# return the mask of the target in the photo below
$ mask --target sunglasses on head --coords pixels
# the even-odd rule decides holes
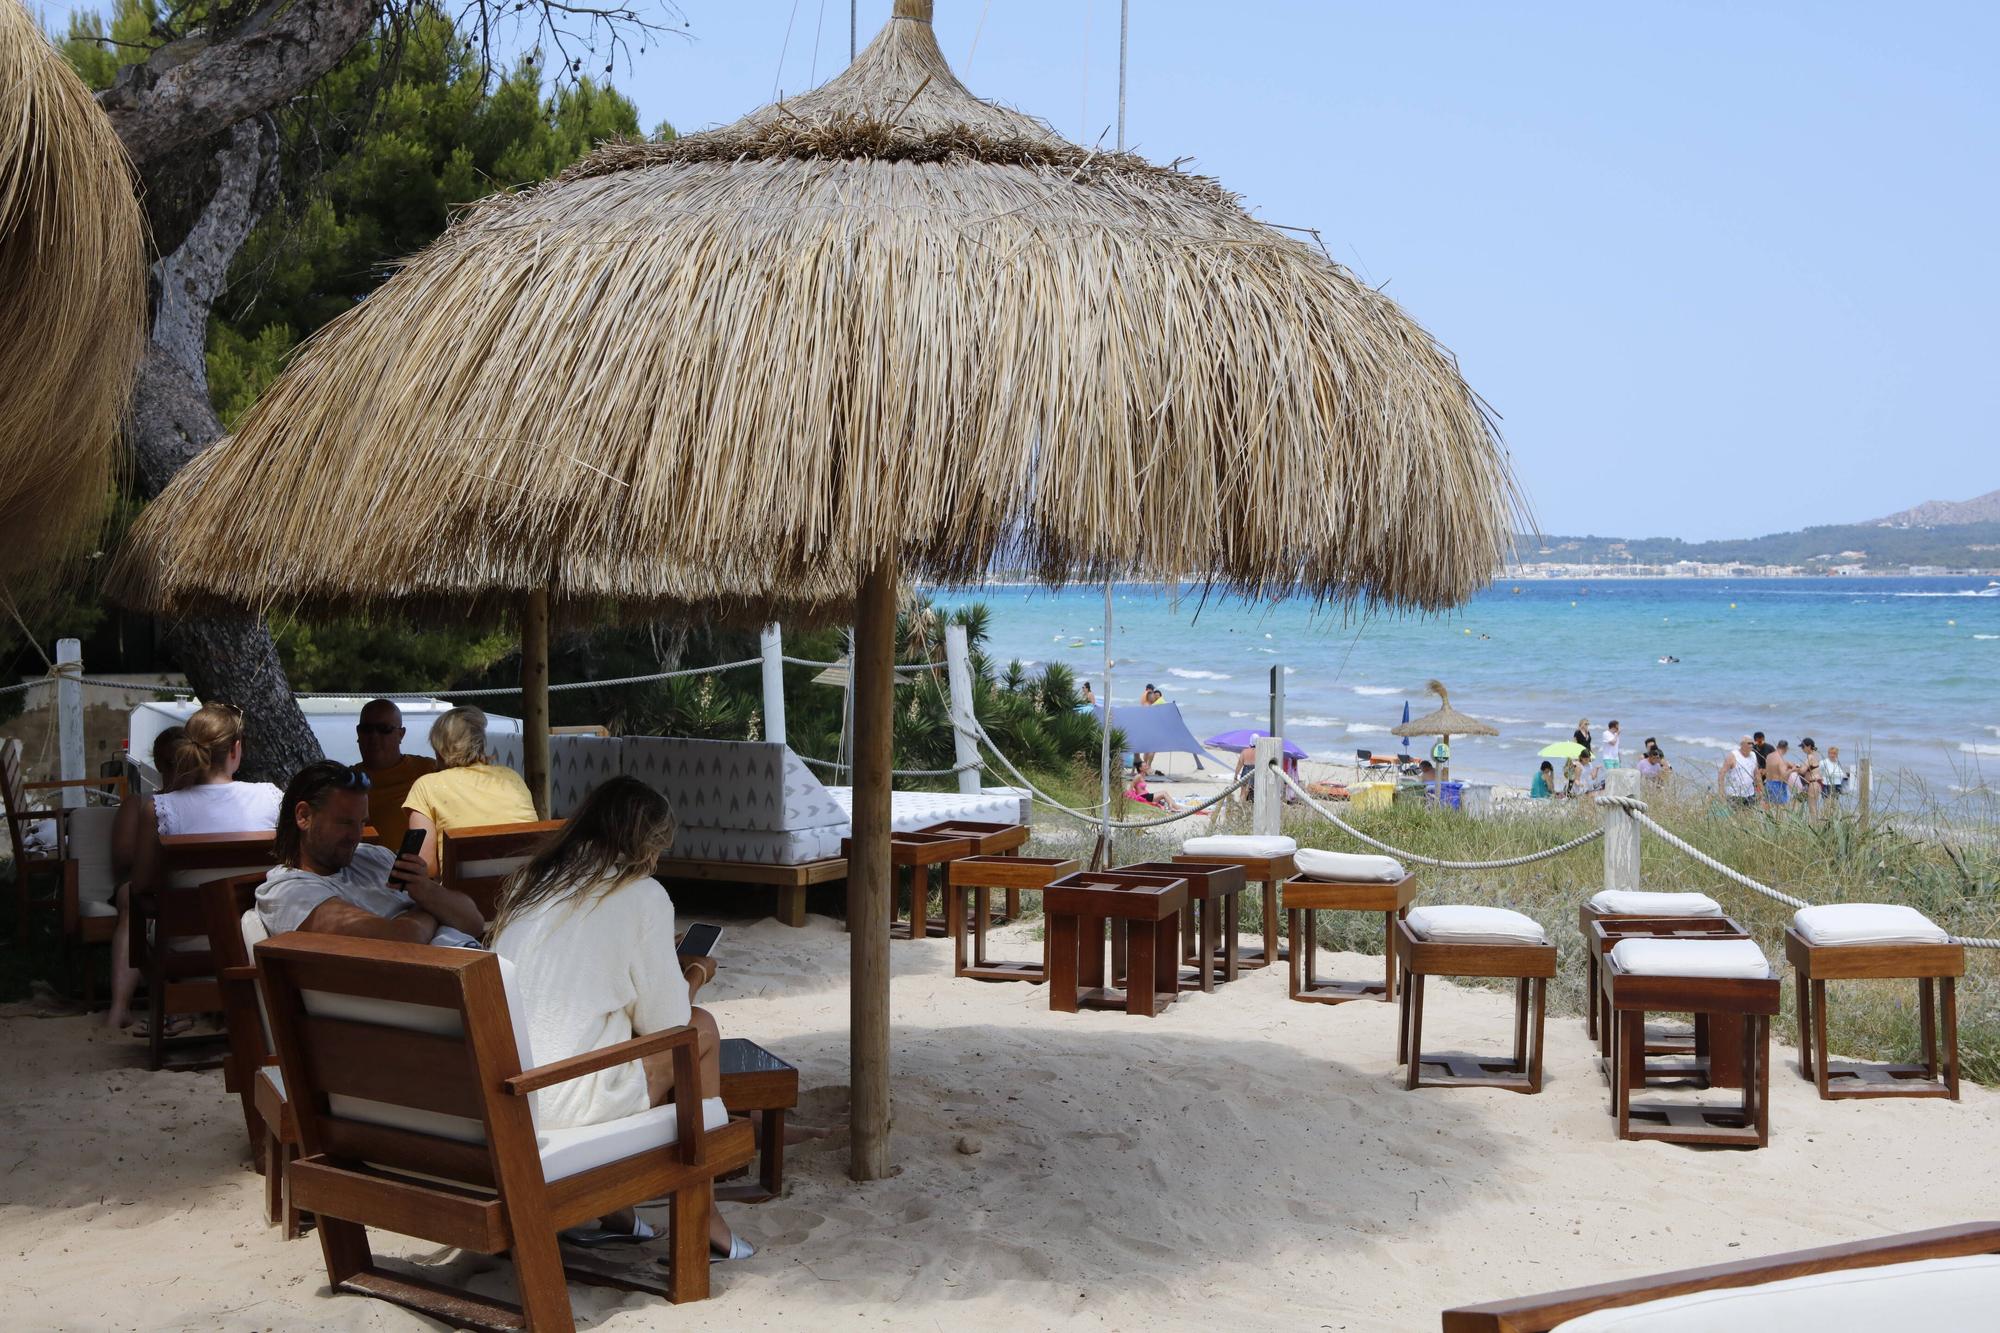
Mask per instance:
[[[386,736],[393,735],[403,729],[397,725],[387,724],[358,724],[356,730],[358,735],[369,735]]]

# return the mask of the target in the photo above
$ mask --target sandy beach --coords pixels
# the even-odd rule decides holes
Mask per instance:
[[[713,1300],[678,1312],[653,1299],[572,1285],[581,1327],[637,1330],[679,1321],[719,1330],[878,1325],[960,1329],[1213,1327],[1355,1330],[1432,1329],[1447,1305],[1994,1215],[1987,1163],[2000,1139],[2000,1095],[1969,1085],[1963,1101],[1821,1103],[1796,1073],[1796,1051],[1784,1046],[1773,1074],[1772,1143],[1762,1151],[1699,1150],[1616,1141],[1580,1021],[1551,1016],[1546,1091],[1402,1090],[1393,1070],[1393,1007],[1373,1002],[1329,1007],[1288,1002],[1282,974],[1255,973],[1213,995],[1186,997],[1157,1019],[1049,1013],[1043,988],[950,980],[941,939],[894,945],[895,1178],[859,1187],[846,1180],[847,938],[836,921],[815,915],[802,931],[767,921],[730,923],[720,976],[704,995],[726,1034],[754,1037],[802,1070],[801,1120],[834,1132],[791,1151],[784,1199],[725,1208],[760,1255],[716,1268]],[[0,1054],[10,1075],[0,1101],[0,1288],[10,1292],[6,1326],[24,1329],[421,1329],[437,1325],[377,1300],[328,1295],[316,1241],[284,1242],[261,1224],[259,1179],[248,1169],[240,1116],[218,1073],[146,1073],[140,1044],[28,1004],[0,1017]],[[1507,1003],[1495,993],[1435,985],[1427,1005],[1427,1047],[1487,1051],[1507,1041]],[[512,1287],[504,1265],[381,1234],[377,1251],[503,1292]],[[1380,960],[1327,953],[1325,973],[1369,975]]]

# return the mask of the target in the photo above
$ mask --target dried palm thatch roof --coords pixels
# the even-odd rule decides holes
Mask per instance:
[[[1039,120],[973,97],[942,60],[923,0],[898,0],[896,17],[849,69],[819,89],[674,143],[609,145],[556,181],[477,205],[366,301],[312,339],[235,432],[177,479],[139,524],[125,562],[128,591],[165,610],[307,601],[351,607],[546,587],[556,603],[614,600],[636,613],[718,570],[784,596],[897,554],[907,575],[944,582],[975,580],[997,561],[1053,580],[1115,572],[1430,608],[1458,602],[1488,579],[1507,543],[1517,499],[1503,449],[1451,357],[1402,311],[1317,251],[1257,222],[1213,181],[1064,142]]]
[[[1440,707],[1429,714],[1391,728],[1392,734],[1401,737],[1428,735],[1453,736],[1498,736],[1498,730],[1489,724],[1459,712],[1451,705],[1446,687],[1434,678],[1427,683],[1426,689],[1440,698]]]
[[[114,131],[86,88],[17,0],[0,0],[0,313],[0,527],[9,539],[0,554],[0,576],[16,589],[56,571],[62,558],[95,538],[112,494],[120,446],[119,429],[145,332],[144,226],[130,165]]]

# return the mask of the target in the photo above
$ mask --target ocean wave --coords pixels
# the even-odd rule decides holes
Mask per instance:
[[[1230,674],[1198,669],[1169,668],[1167,674],[1176,678],[1192,680],[1210,680],[1223,681],[1233,679]]]
[[[1217,692],[1213,689],[1199,688],[1194,692],[1200,696],[1211,696]]]
[[[1990,634],[1975,634],[1970,637],[1976,640],[1988,641],[1993,640],[2000,640],[2000,635]]]
[[[1971,743],[1966,741],[1958,746],[1959,752],[1980,756],[1993,756],[2000,757],[2000,744]]]
[[[1351,735],[1372,734],[1387,734],[1391,731],[1389,726],[1356,722],[1347,724],[1346,733]]]
[[[1901,591],[1890,593],[1891,596],[1901,598],[1958,598],[1983,597],[1991,595],[1981,590],[1958,590],[1956,591]]]
[[[1286,719],[1287,726],[1297,726],[1312,729],[1337,729],[1343,725],[1340,719],[1318,715],[1305,715]]]
[[[1704,736],[1671,735],[1669,739],[1678,743],[1706,749],[1725,750],[1734,749],[1739,742]]]
[[[1356,685],[1350,687],[1354,694],[1362,696],[1389,696],[1403,694],[1407,692],[1400,687],[1392,687],[1368,685]]]
[[[1253,712],[1236,710],[1228,713],[1228,718],[1240,720],[1256,718],[1263,715]]]
[[[1495,715],[1488,715],[1485,720],[1498,725],[1529,726],[1542,725],[1531,719],[1510,717]]]

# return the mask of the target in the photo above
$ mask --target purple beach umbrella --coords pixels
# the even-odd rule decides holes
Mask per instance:
[[[1228,731],[1206,739],[1203,744],[1218,749],[1241,750],[1250,746],[1257,740],[1269,736],[1268,730],[1244,728]],[[1307,752],[1288,739],[1283,742],[1284,753],[1288,757],[1302,760],[1308,757]]]

